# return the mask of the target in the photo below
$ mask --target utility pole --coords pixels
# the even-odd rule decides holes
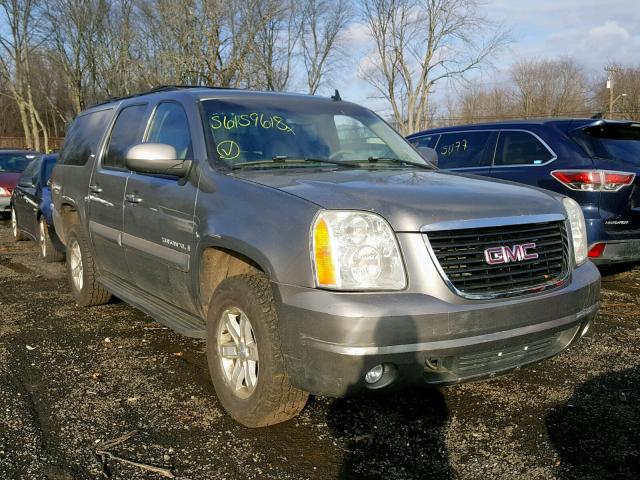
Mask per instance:
[[[606,86],[609,90],[609,119],[613,119],[613,113],[614,95],[613,97],[614,74],[618,73],[622,70],[618,67],[613,66],[609,66],[604,69],[608,73],[608,77]]]

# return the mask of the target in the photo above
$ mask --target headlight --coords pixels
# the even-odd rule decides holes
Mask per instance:
[[[2,187],[0,187],[0,196],[10,196],[9,191],[6,189]]]
[[[317,286],[343,290],[398,290],[406,287],[405,273],[396,238],[389,224],[381,217],[375,214],[357,211],[323,211],[317,217],[312,228],[312,252],[315,276]]]
[[[581,265],[587,258],[588,251],[586,227],[584,216],[581,208],[577,202],[570,198],[564,197],[563,203],[566,210],[570,225],[573,242],[573,247],[576,265]]]

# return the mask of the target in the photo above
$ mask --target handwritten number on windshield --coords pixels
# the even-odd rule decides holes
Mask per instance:
[[[245,128],[249,127],[268,129],[276,129],[285,133],[296,135],[293,130],[279,115],[271,115],[255,112],[245,114],[213,114],[210,118],[210,126],[214,131],[223,128],[226,130],[234,130],[240,128]]]

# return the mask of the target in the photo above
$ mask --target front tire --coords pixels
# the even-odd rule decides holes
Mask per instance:
[[[221,405],[236,421],[250,428],[262,427],[286,421],[297,415],[306,403],[309,394],[292,386],[286,370],[280,342],[275,305],[269,279],[263,273],[251,273],[228,278],[221,283],[213,294],[207,316],[207,356],[212,382]]]
[[[53,242],[50,234],[48,225],[45,218],[41,217],[39,220],[39,231],[38,229],[39,237],[39,243],[41,256],[44,261],[48,263],[63,261],[65,257],[63,253],[57,250]]]
[[[18,225],[18,221],[14,206],[12,204],[11,209],[11,226],[13,239],[15,242],[22,241],[26,239],[24,235],[20,230]]]
[[[89,246],[89,242],[79,226],[75,226],[69,232],[67,242],[67,253],[66,258],[67,274],[73,297],[79,306],[92,306],[104,304],[110,301],[112,295],[107,290],[98,283],[98,274],[97,267]]]

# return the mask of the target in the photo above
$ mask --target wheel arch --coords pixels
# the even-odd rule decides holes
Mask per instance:
[[[55,228],[57,234],[62,243],[66,245],[67,241],[67,234],[70,228],[75,225],[81,223],[80,214],[76,206],[69,202],[66,202],[61,204],[59,211],[60,225],[56,225]],[[39,215],[43,215],[41,211]]]
[[[196,265],[195,278],[199,306],[206,317],[211,299],[216,288],[227,278],[247,273],[261,272],[271,277],[270,265],[256,255],[252,254],[241,248],[233,247],[226,242],[222,242],[215,238],[208,238],[200,245]]]

